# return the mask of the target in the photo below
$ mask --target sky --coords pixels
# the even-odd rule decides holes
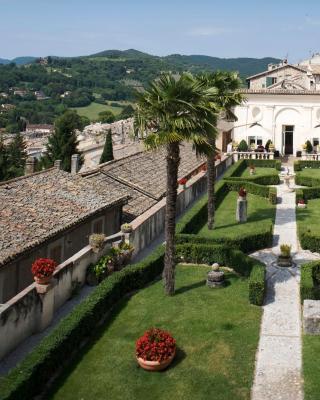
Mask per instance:
[[[155,55],[182,54],[202,54],[219,57],[262,57],[271,56],[281,58],[288,57],[292,63],[309,57],[310,53],[320,52],[320,0],[271,0],[267,1],[235,0],[222,1],[210,0],[131,0],[0,0],[0,58],[13,58],[19,56],[44,56],[48,55],[67,56],[86,55],[109,49],[118,49],[122,50],[132,48]]]

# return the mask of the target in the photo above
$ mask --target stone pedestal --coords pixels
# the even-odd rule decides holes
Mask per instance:
[[[304,332],[307,334],[316,335],[320,335],[320,301],[318,300],[304,300],[303,309],[303,322]]]
[[[38,319],[37,324],[37,331],[40,332],[47,328],[50,324],[53,318],[54,312],[54,290],[55,282],[53,279],[50,284],[46,285],[37,284],[37,291],[40,298],[41,303],[41,312]]]
[[[225,281],[224,280],[224,272],[222,271],[215,271],[213,270],[209,272],[207,276],[207,283],[208,287],[212,288],[216,288],[224,286]]]
[[[246,222],[247,220],[247,200],[239,197],[237,200],[236,217],[237,222]]]

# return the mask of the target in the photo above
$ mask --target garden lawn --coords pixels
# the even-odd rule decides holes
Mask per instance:
[[[89,106],[83,107],[75,107],[71,109],[76,110],[79,115],[88,117],[91,121],[97,120],[99,116],[97,115],[101,112],[106,111],[110,111],[116,116],[121,113],[122,109],[121,107],[113,107],[109,105],[105,105],[93,102]]]
[[[318,355],[320,354],[320,336],[309,336],[305,335],[303,338],[303,363],[304,385],[305,400],[314,400],[319,399],[320,389],[320,366],[319,359]]]
[[[319,179],[320,181],[320,168],[316,169],[312,168],[304,168],[300,171],[296,173],[303,177],[305,177],[303,176]]]
[[[238,223],[236,220],[236,206],[238,195],[236,191],[231,191],[226,196],[216,211],[215,216],[215,230],[208,230],[206,222],[198,234],[202,236],[213,238],[225,237],[234,238],[239,238],[243,234],[254,234],[259,232],[259,228],[269,227],[275,218],[275,205],[273,205],[266,199],[256,195],[251,194],[247,194],[248,204],[248,219],[246,223]]]
[[[249,305],[247,280],[227,273],[228,286],[218,289],[210,289],[204,284],[209,267],[178,265],[176,273],[176,293],[172,298],[164,295],[162,282],[158,281],[141,290],[129,299],[124,299],[114,310],[111,322],[102,327],[97,335],[95,342],[79,353],[77,360],[61,378],[47,398],[69,400],[79,399],[88,400],[94,399],[131,400],[135,399],[170,400],[202,400],[212,398],[216,400],[226,400],[249,399],[253,376],[255,355],[259,337],[259,328],[262,310],[258,307]],[[151,327],[158,327],[168,330],[177,339],[178,351],[173,364],[164,372],[147,372],[138,367],[135,358],[135,340]]]
[[[297,208],[296,213],[297,216],[298,230],[300,234],[306,231],[311,231],[315,236],[320,236],[320,223],[319,225],[320,217],[320,199],[310,199],[307,203],[307,209],[301,209]]]
[[[274,168],[268,168],[256,167],[255,169],[255,173],[254,175],[250,175],[250,170],[248,166],[242,173],[240,176],[241,177],[251,177],[267,175],[277,175],[280,173]]]

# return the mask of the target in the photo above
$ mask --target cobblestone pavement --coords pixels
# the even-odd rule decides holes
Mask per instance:
[[[278,202],[275,219],[273,248],[254,252],[251,256],[258,259],[266,264],[266,276],[267,292],[263,309],[263,313],[258,350],[256,356],[256,366],[254,382],[252,390],[252,400],[303,400],[302,363],[301,325],[301,312],[299,288],[300,276],[300,265],[310,260],[320,259],[319,254],[301,250],[297,239],[295,203],[295,193],[290,191],[284,183],[277,187]],[[288,244],[292,245],[293,261],[293,266],[288,268],[277,266],[277,257],[280,253],[280,244]],[[293,168],[289,167],[291,174]]]

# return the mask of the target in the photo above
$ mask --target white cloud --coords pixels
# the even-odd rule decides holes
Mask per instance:
[[[234,33],[235,31],[229,28],[215,27],[209,27],[204,26],[202,27],[198,27],[193,29],[188,32],[188,35],[193,36],[201,36],[205,37],[220,36],[231,33]]]

